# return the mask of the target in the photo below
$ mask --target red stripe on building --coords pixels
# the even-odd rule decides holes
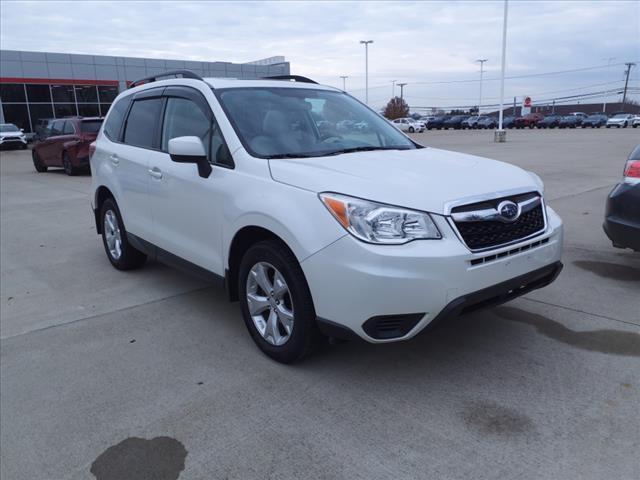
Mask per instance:
[[[79,79],[62,79],[40,78],[31,78],[9,77],[0,77],[0,83],[13,83],[36,84],[50,84],[73,85],[86,85],[109,86],[119,86],[119,80],[101,80]]]

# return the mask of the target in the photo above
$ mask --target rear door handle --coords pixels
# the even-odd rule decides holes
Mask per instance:
[[[119,159],[117,155],[113,154],[109,157],[113,165],[115,166],[119,165],[120,160]]]
[[[162,171],[157,167],[155,167],[153,168],[148,170],[149,175],[153,177],[153,178],[160,179],[163,177]]]

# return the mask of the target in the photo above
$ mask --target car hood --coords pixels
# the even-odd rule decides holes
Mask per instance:
[[[0,132],[0,137],[11,137],[20,136],[24,135],[24,133],[19,131],[15,131],[17,132]]]
[[[397,150],[358,152],[326,157],[295,159],[279,159],[269,160],[272,177],[276,181],[315,192],[331,191],[389,204],[444,214],[446,203],[455,200],[518,189],[539,190],[532,176],[518,167],[506,163],[465,154],[431,148],[401,151]]]

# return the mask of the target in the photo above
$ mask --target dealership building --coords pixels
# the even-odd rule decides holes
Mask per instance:
[[[187,61],[111,56],[4,50],[0,50],[0,123],[12,123],[28,132],[34,132],[38,119],[74,116],[104,116],[117,94],[125,89],[130,82],[172,70],[187,69],[203,77],[222,77],[247,79],[290,74],[290,66],[283,56],[278,56],[246,63]]]

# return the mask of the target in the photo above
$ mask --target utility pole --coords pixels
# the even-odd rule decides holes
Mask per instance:
[[[365,83],[366,99],[365,103],[368,105],[369,98],[368,97],[368,45],[375,42],[372,41],[374,40],[361,40],[360,43],[365,45]]]
[[[392,85],[392,97],[390,98],[394,98],[395,96],[395,84],[397,80],[393,80],[391,81]]]
[[[624,64],[627,66],[626,75],[626,77],[623,96],[622,103],[623,110],[625,105],[627,92],[628,83],[630,72],[632,67],[635,66],[635,63],[629,62]]]
[[[398,86],[399,86],[401,91],[400,96],[401,100],[403,100],[403,88],[408,84],[406,83],[399,83]]]
[[[346,79],[350,77],[347,76],[340,76],[341,80],[342,78],[343,86],[343,91],[346,91]]]
[[[481,68],[480,73],[480,79],[479,98],[478,111],[478,115],[480,115],[482,102],[482,93],[483,73],[483,66],[486,61],[488,61],[488,59],[479,59],[475,61],[480,64]]]
[[[607,73],[606,77],[608,81],[610,77],[610,68],[611,62],[617,57],[610,57],[606,60],[608,60],[607,67]],[[606,114],[607,97],[608,93],[608,90],[605,86],[605,96],[603,104],[603,114]]]

